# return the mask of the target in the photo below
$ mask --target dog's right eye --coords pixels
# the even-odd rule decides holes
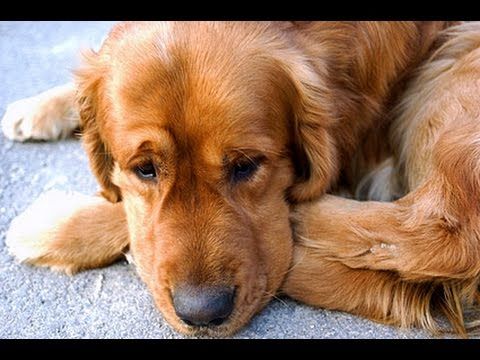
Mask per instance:
[[[134,171],[138,178],[142,180],[153,180],[155,179],[157,174],[156,173],[155,167],[152,162],[149,162],[139,165],[134,168]]]

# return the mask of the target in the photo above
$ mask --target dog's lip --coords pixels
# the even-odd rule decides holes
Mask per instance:
[[[231,329],[231,325],[233,321],[230,319],[220,325],[216,326],[212,325],[200,326],[193,326],[182,323],[182,326],[190,336],[196,336],[203,337],[201,336],[221,337],[225,337],[230,336],[238,331],[245,326],[247,322],[242,322]],[[252,318],[255,313],[255,309],[252,311],[248,311],[247,320],[248,321]],[[235,315],[239,313],[235,311]]]

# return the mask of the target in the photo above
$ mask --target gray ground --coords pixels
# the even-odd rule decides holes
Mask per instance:
[[[0,135],[0,338],[179,338],[183,337],[169,327],[155,308],[147,290],[130,265],[120,262],[108,268],[85,272],[71,277],[46,270],[18,264],[8,255],[4,244],[5,234],[10,221],[43,192],[49,189],[75,190],[90,194],[96,191],[97,186],[88,169],[87,160],[79,142],[73,139],[55,143],[13,143]],[[66,82],[71,78],[70,71],[79,62],[78,49],[98,45],[112,24],[107,22],[0,22],[0,117],[4,112],[8,103]],[[420,330],[404,331],[381,325],[344,313],[311,308],[287,299],[276,299],[236,336],[240,338],[426,338],[428,334]]]

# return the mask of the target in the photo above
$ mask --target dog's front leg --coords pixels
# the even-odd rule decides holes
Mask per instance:
[[[393,272],[351,268],[339,261],[328,259],[320,248],[312,247],[297,243],[294,248],[294,256],[291,268],[287,275],[282,287],[283,293],[297,300],[310,305],[327,309],[344,311],[383,323],[405,327],[417,326],[435,332],[439,329],[433,316],[435,302],[432,296],[436,288],[441,288],[441,284],[433,285],[429,282],[411,282],[403,280],[397,274]],[[462,312],[448,313],[457,332],[465,334]]]
[[[326,195],[317,201],[297,205],[292,215],[296,243],[304,247],[315,249],[316,253],[328,260],[340,262],[352,268],[363,268],[389,270],[399,270],[403,267],[401,254],[403,247],[399,247],[398,241],[399,234],[395,233],[396,226],[392,222],[391,212],[395,210],[395,205],[391,203],[369,202],[362,202],[329,195]]]
[[[55,140],[69,136],[79,125],[79,117],[78,112],[75,106],[75,100],[76,86],[72,83],[62,85],[52,88],[34,96],[18,100],[8,105],[5,113],[1,121],[2,130],[4,135],[11,140],[17,141],[36,140]]]
[[[438,203],[435,208],[428,205],[433,196],[430,192],[436,187],[428,183],[422,188],[393,203],[373,202],[362,202],[326,195],[320,201],[299,205],[293,215],[297,242],[303,246],[313,248],[327,259],[340,262],[351,268],[360,268],[396,271],[403,279],[418,281],[428,280],[465,279],[474,279],[480,275],[480,241],[471,221],[459,222]]]
[[[111,203],[98,196],[88,196],[77,193],[69,193],[53,190],[42,195],[21,214],[12,221],[6,237],[6,244],[10,253],[19,261],[39,266],[43,266],[71,274],[82,270],[106,266],[123,256],[129,245],[128,232],[125,215],[122,203]]]
[[[435,331],[437,327],[432,314],[438,309],[444,313],[458,333],[466,334],[463,315],[465,304],[471,305],[480,300],[480,293],[478,289],[478,276],[480,267],[478,245],[475,236],[468,236],[443,218],[426,214],[424,200],[416,204],[408,203],[412,198],[393,203],[362,202],[326,195],[319,201],[298,205],[293,214],[295,241],[294,261],[283,285],[283,290],[287,295],[311,305],[351,312],[379,321],[404,326],[416,325]]]

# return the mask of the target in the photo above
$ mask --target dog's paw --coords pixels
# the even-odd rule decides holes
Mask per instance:
[[[75,271],[75,265],[69,263],[62,254],[64,249],[57,236],[62,227],[74,214],[79,209],[100,203],[102,199],[95,196],[88,196],[74,192],[67,192],[56,190],[52,190],[43,194],[36,200],[22,213],[12,220],[10,227],[6,235],[6,243],[9,253],[15,257],[19,262],[23,262],[39,266],[46,266],[56,270],[71,273]]]
[[[44,92],[38,95],[16,101],[8,105],[2,121],[1,120],[3,133],[8,139],[16,141],[37,140],[54,140],[66,137],[74,131],[78,125],[77,117],[73,112],[67,99],[62,95],[66,91],[61,87],[57,87]]]
[[[19,100],[8,105],[4,116],[2,120],[2,129],[4,134],[8,139],[16,141],[25,141],[30,139],[45,140],[52,140],[58,138],[60,134],[60,128],[54,125],[59,122],[52,118],[51,108],[44,103],[42,98],[36,97],[32,97]]]

